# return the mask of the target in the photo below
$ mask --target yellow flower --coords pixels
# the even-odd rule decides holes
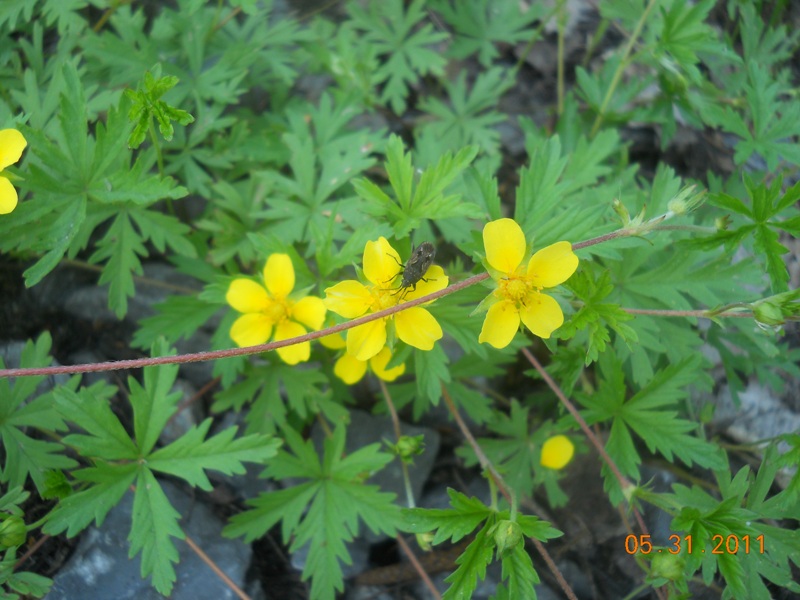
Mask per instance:
[[[12,129],[0,130],[0,173],[7,167],[19,161],[22,153],[27,144],[27,142],[24,137],[19,131]],[[17,192],[7,177],[0,175],[0,214],[7,214],[13,211],[17,204],[18,200]]]
[[[536,252],[525,265],[523,261],[526,250],[526,241],[520,226],[511,219],[503,218],[489,223],[484,227],[483,237],[487,263],[497,272],[491,274],[499,286],[487,300],[491,301],[479,338],[479,342],[487,342],[496,348],[504,348],[509,344],[518,330],[521,322],[533,333],[542,338],[549,338],[552,332],[563,324],[563,314],[556,300],[549,296],[541,293],[542,289],[556,286],[567,280],[575,271],[578,265],[578,257],[573,253],[569,241],[558,242]]]
[[[401,270],[398,265],[400,259],[398,254],[383,236],[377,242],[367,241],[363,256],[363,272],[370,285],[365,285],[355,280],[346,280],[326,289],[325,307],[347,319],[354,319],[368,312],[377,312],[404,302],[418,298],[445,288],[449,281],[442,268],[436,265],[431,266],[423,276],[427,281],[420,280],[416,285],[416,290],[408,289],[399,293],[397,286],[393,289],[386,286],[397,282]],[[417,306],[348,330],[346,343],[348,354],[361,361],[366,361],[377,355],[385,346],[387,338],[387,323],[392,322],[398,337],[408,345],[424,350],[432,350],[434,343],[443,336],[441,327],[432,315],[424,308]]]
[[[570,439],[564,435],[556,435],[546,440],[542,446],[540,462],[542,466],[555,470],[559,470],[565,467],[571,460],[574,454],[574,446]]]
[[[319,330],[324,322],[326,310],[321,298],[309,296],[296,300],[288,298],[295,286],[295,275],[290,257],[286,254],[271,254],[262,270],[265,287],[249,279],[242,278],[233,280],[227,292],[226,301],[236,310],[244,314],[235,321],[230,330],[230,336],[239,347],[259,345],[267,342],[274,335],[274,340],[278,341],[307,334],[307,328]],[[301,343],[277,349],[277,353],[285,363],[292,365],[309,360],[310,354],[310,342]]]
[[[361,380],[366,373],[368,366],[377,377],[390,383],[405,373],[405,363],[398,365],[390,369],[385,369],[391,359],[392,355],[388,347],[384,347],[374,356],[367,361],[361,361],[346,352],[337,360],[334,366],[334,374],[347,384],[352,385]]]

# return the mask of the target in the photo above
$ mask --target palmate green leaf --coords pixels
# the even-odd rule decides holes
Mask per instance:
[[[786,559],[789,555],[796,562],[797,551],[800,547],[800,537],[796,533],[782,530],[776,541],[766,536],[779,528],[767,527],[758,521],[758,515],[749,510],[741,508],[751,483],[749,469],[740,470],[731,481],[728,470],[717,472],[722,496],[721,501],[696,487],[690,488],[680,485],[672,486],[675,494],[666,501],[682,508],[671,524],[674,529],[692,534],[693,553],[689,555],[686,565],[686,576],[692,576],[697,569],[701,568],[704,581],[709,585],[718,570],[728,584],[723,597],[771,598],[761,578],[765,577],[784,586],[800,587],[792,583],[791,571]],[[717,543],[712,536],[722,536],[723,542],[733,535],[739,542],[741,550],[737,553],[714,553],[710,551]],[[750,553],[746,554],[742,547],[744,536],[749,536],[751,543]],[[788,533],[795,539],[784,547],[782,542],[787,540],[782,533]],[[765,533],[763,553],[756,536]],[[773,543],[778,551],[773,555]]]
[[[747,65],[748,82],[745,86],[745,91],[749,114],[741,115],[728,106],[723,113],[720,109],[713,119],[722,127],[743,139],[736,145],[734,159],[737,164],[742,164],[755,153],[760,154],[766,161],[768,171],[775,172],[781,159],[796,165],[800,163],[800,150],[792,139],[800,133],[800,106],[791,99],[785,100],[779,96],[791,95],[791,91],[771,74],[769,70],[751,60]]]
[[[297,377],[297,368],[276,362],[267,366],[247,367],[245,379],[231,386],[217,395],[213,410],[219,412],[232,407],[238,410],[246,403],[250,403],[250,409],[246,417],[248,434],[257,433],[273,433],[285,426],[289,415],[294,414],[303,419],[319,412],[335,422],[344,416],[345,410],[342,406],[328,401],[332,392],[325,387],[328,381],[322,373],[310,370],[301,377]]]
[[[477,154],[477,148],[467,147],[454,154],[446,153],[441,156],[438,162],[422,172],[415,187],[415,175],[410,153],[405,153],[403,142],[398,136],[392,135],[387,143],[385,167],[395,196],[394,200],[373,183],[365,179],[353,180],[355,191],[367,202],[365,209],[372,215],[392,224],[396,237],[403,239],[411,231],[418,228],[423,220],[465,216],[477,217],[482,214],[480,208],[473,203],[464,201],[459,194],[445,195],[445,190],[471,163]]]
[[[781,215],[795,204],[800,197],[800,183],[795,185],[782,192],[783,180],[781,176],[776,177],[769,186],[746,175],[744,181],[752,206],[747,205],[739,199],[723,193],[714,195],[710,198],[713,203],[745,217],[748,222],[726,233],[737,241],[747,235],[752,235],[754,242],[754,248],[765,260],[766,270],[770,277],[772,293],[786,292],[789,278],[788,272],[782,257],[789,250],[779,242],[778,230],[782,229],[794,234],[798,218],[796,209],[788,220],[782,220]]]
[[[167,364],[144,368],[144,387],[132,377],[127,378],[130,391],[130,402],[133,409],[134,435],[139,454],[143,456],[150,454],[170,417],[175,413],[177,403],[181,397],[180,392],[171,393],[178,371],[178,364]],[[175,354],[175,350],[168,347],[163,338],[155,342],[151,350],[151,356],[170,356]]]
[[[90,487],[62,499],[50,515],[43,528],[43,532],[54,535],[66,532],[68,537],[73,537],[94,521],[98,527],[102,524],[108,512],[117,504],[136,479],[139,467],[136,463],[114,464],[98,461],[94,467],[77,471],[72,474],[79,481],[91,483]]]
[[[474,539],[456,561],[458,568],[444,580],[451,585],[443,596],[441,600],[459,600],[471,597],[477,586],[478,580],[485,579],[487,566],[491,563],[494,550],[494,542],[486,535],[493,524],[493,519],[489,519]]]
[[[142,88],[135,91],[128,89],[124,91],[132,103],[128,116],[135,126],[128,140],[128,147],[134,149],[139,147],[145,138],[154,118],[158,124],[159,130],[166,141],[171,141],[174,131],[171,121],[175,121],[184,126],[194,121],[194,117],[186,111],[176,108],[161,100],[161,96],[178,83],[179,79],[174,76],[168,76],[160,77],[160,64],[154,76],[150,71],[145,72]]]
[[[200,329],[203,325],[207,324],[220,309],[218,305],[207,303],[195,296],[170,296],[164,302],[154,306],[158,314],[141,320],[131,342],[132,346],[142,349],[150,347],[158,337],[163,336],[169,344],[173,344],[182,338],[187,339]]]
[[[509,598],[524,598],[533,600],[537,598],[534,586],[540,582],[539,578],[531,559],[523,544],[518,544],[511,553],[502,558],[502,582],[507,581]]]
[[[431,351],[425,351],[415,350],[414,355],[415,370],[419,400],[415,402],[415,414],[418,406],[422,412],[428,409],[430,403],[436,406],[442,394],[442,384],[451,382],[451,377],[448,367],[449,360],[440,345],[435,345]]]
[[[420,21],[427,18],[424,0],[415,0],[405,8],[402,0],[388,0],[378,3],[370,3],[366,11],[356,3],[348,3],[348,10],[352,21],[357,28],[364,31],[364,38],[375,47],[379,55],[385,56],[385,62],[373,74],[373,85],[384,84],[380,102],[387,103],[397,115],[405,111],[408,88],[419,80],[421,75],[442,73],[445,63],[444,56],[428,46],[439,43],[448,38],[446,33],[436,32],[430,22],[419,27]]]
[[[94,256],[97,261],[102,257],[114,258],[104,272],[105,281],[113,281],[110,302],[117,314],[123,315],[126,309],[126,299],[132,289],[129,270],[138,268],[138,255],[148,255],[138,238],[151,239],[158,246],[169,245],[178,252],[195,252],[182,238],[187,229],[170,216],[140,218],[141,236],[135,235],[124,215],[131,203],[144,208],[163,198],[177,198],[186,194],[186,190],[176,186],[173,180],[143,173],[146,160],[137,160],[131,167],[131,154],[125,148],[123,139],[130,129],[124,117],[125,103],[116,108],[108,108],[106,123],[96,123],[94,138],[88,133],[86,96],[76,67],[69,62],[63,70],[64,90],[60,97],[58,120],[45,131],[27,127],[24,132],[30,143],[28,174],[22,186],[32,192],[38,201],[23,204],[13,217],[0,225],[0,237],[5,248],[38,254],[42,258],[25,272],[27,286],[35,285],[56,266],[65,253],[74,256],[92,239],[93,230],[108,218],[116,219],[110,229],[121,236],[119,247],[114,249],[101,247]],[[109,237],[104,237],[105,246],[116,246]],[[99,203],[108,205],[106,212],[98,208]],[[6,226],[12,235],[4,235]]]
[[[168,596],[171,592],[176,576],[173,565],[179,561],[179,554],[171,538],[185,539],[185,535],[178,524],[181,514],[173,508],[163,490],[150,470],[145,468],[139,471],[136,483],[132,515],[132,524],[128,539],[130,543],[129,558],[133,558],[141,550],[141,574],[143,578],[151,575],[153,586],[161,593]]]
[[[499,467],[510,487],[518,493],[528,495],[533,491],[536,465],[535,443],[529,426],[529,408],[523,407],[517,400],[512,400],[510,414],[496,413],[495,417],[489,424],[489,429],[501,437],[479,439],[480,446],[492,462]],[[478,464],[477,458],[471,449],[465,447],[458,449],[457,453],[465,459],[468,465]]]
[[[212,485],[203,471],[207,468],[227,474],[243,474],[245,469],[242,463],[247,462],[262,464],[276,455],[280,440],[264,435],[254,435],[233,439],[237,431],[237,427],[229,427],[211,438],[205,439],[212,422],[210,417],[197,426],[193,427],[177,440],[151,454],[148,460],[148,466],[153,470],[170,474],[184,479],[191,485],[210,492]]]
[[[585,347],[585,362],[587,366],[596,360],[604,351],[611,338],[608,330],[613,330],[622,341],[629,345],[639,342],[636,330],[625,323],[634,319],[633,315],[623,311],[621,307],[612,303],[602,302],[614,289],[609,271],[604,271],[595,281],[586,270],[581,270],[570,278],[568,285],[575,295],[582,300],[583,306],[556,332],[555,337],[562,339],[569,339],[577,336],[576,342]]]
[[[4,551],[0,566],[0,597],[4,600],[18,600],[18,594],[25,598],[41,598],[49,591],[53,583],[52,579],[30,572],[17,570],[19,561],[16,553],[17,549],[12,547]],[[15,593],[6,593],[6,589],[13,591]]]
[[[310,598],[315,599],[334,599],[335,592],[343,589],[342,561],[349,564],[352,560],[345,544],[358,534],[360,519],[373,531],[393,535],[400,516],[394,501],[394,494],[382,493],[374,486],[365,485],[362,481],[392,460],[391,455],[381,452],[379,444],[368,445],[344,457],[345,427],[339,426],[325,442],[322,461],[317,455],[311,442],[306,442],[292,429],[285,429],[286,440],[293,454],[282,450],[270,463],[265,474],[279,480],[290,477],[311,480],[289,489],[265,494],[247,503],[253,508],[232,518],[224,533],[230,536],[244,535],[248,540],[266,531],[281,518],[284,541],[288,544],[293,534],[292,552],[309,543],[309,553],[302,579],[312,579]]]
[[[494,126],[506,120],[507,117],[494,110],[501,96],[514,83],[509,73],[499,68],[495,68],[478,75],[472,86],[471,94],[467,92],[466,71],[461,71],[454,83],[445,82],[449,105],[434,97],[427,97],[419,104],[422,109],[437,119],[419,130],[419,136],[428,136],[447,144],[441,149],[453,151],[468,145],[474,145],[480,148],[484,153],[491,154],[497,151],[500,137],[499,130]]]
[[[452,509],[431,509],[419,508],[407,509],[403,510],[404,522],[404,528],[413,533],[427,533],[436,530],[432,543],[436,545],[449,538],[454,544],[476,529],[480,524],[496,512],[474,497],[469,497],[449,487],[447,491]]]
[[[455,34],[452,45],[448,49],[449,54],[458,59],[464,59],[474,53],[478,54],[479,63],[488,68],[499,53],[494,44],[513,44],[523,41],[532,42],[532,32],[527,28],[544,15],[545,6],[537,4],[530,5],[523,11],[519,3],[512,0],[444,0],[434,4],[435,9],[454,30]]]
[[[671,461],[674,455],[690,466],[694,463],[709,468],[724,468],[724,457],[719,448],[692,434],[698,430],[697,424],[679,416],[678,402],[687,396],[686,388],[700,378],[703,371],[702,359],[695,354],[655,374],[652,380],[629,400],[625,399],[626,389],[621,361],[610,351],[602,355],[598,362],[601,374],[598,387],[592,395],[580,395],[581,403],[586,407],[583,414],[589,424],[605,421],[611,421],[607,450],[623,474],[638,480],[641,459],[634,445],[633,433],[643,440],[651,452],[659,452]],[[621,499],[619,487],[609,470],[604,468],[607,489],[611,490],[612,498]]]
[[[583,136],[578,139],[574,148],[564,147],[558,135],[542,140],[527,138],[526,143],[530,156],[530,165],[520,170],[520,182],[515,194],[516,200],[514,219],[519,223],[526,235],[526,239],[542,239],[542,232],[547,230],[549,221],[564,221],[564,215],[558,212],[557,208],[565,205],[565,197],[578,193],[585,194],[587,188],[596,184],[611,171],[611,167],[605,164],[619,148],[620,142],[619,134],[612,129],[602,131],[590,140]]]
[[[54,407],[53,392],[48,392],[32,398],[44,377],[17,378],[12,385],[9,379],[0,379],[0,439],[5,452],[0,463],[0,481],[10,486],[24,486],[29,476],[41,494],[47,487],[46,475],[48,471],[76,467],[75,461],[66,455],[61,444],[32,437],[33,431],[59,432],[67,429],[64,420]],[[20,366],[24,368],[48,366],[52,360],[49,354],[51,339],[49,333],[44,333],[34,342],[28,340],[21,354]],[[75,389],[79,379],[75,377],[60,387],[66,390]],[[6,367],[0,357],[0,368]]]
[[[127,311],[127,298],[134,295],[134,289],[133,274],[142,275],[142,269],[139,257],[147,256],[147,250],[139,233],[134,228],[129,216],[126,212],[122,212],[115,219],[102,239],[97,242],[97,249],[90,257],[89,262],[95,264],[106,261],[104,269],[98,282],[102,285],[109,284],[109,305],[119,318],[123,318]]]
[[[138,449],[108,404],[108,398],[95,390],[84,388],[77,392],[62,387],[53,391],[57,408],[63,417],[87,432],[86,434],[73,433],[63,438],[64,443],[75,448],[83,455],[89,457],[97,457],[107,460],[117,460],[124,459],[135,460],[139,455]]]

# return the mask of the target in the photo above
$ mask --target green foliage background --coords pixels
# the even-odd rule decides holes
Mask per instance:
[[[800,555],[798,477],[782,491],[770,492],[778,467],[798,464],[799,436],[785,436],[791,450],[779,458],[772,439],[763,449],[760,468],[732,470],[727,452],[705,433],[688,395],[712,391],[704,345],[718,350],[734,398],[754,376],[781,393],[785,376],[798,377],[797,355],[779,335],[779,326],[798,314],[781,240],[800,232],[798,168],[800,124],[796,71],[798,32],[781,24],[788,3],[744,0],[603,0],[597,34],[555,101],[547,125],[504,111],[502,99],[519,85],[526,69],[509,49],[542,40],[546,22],[564,28],[560,3],[532,2],[525,13],[517,0],[341,2],[330,14],[288,15],[263,2],[179,0],[169,5],[93,0],[27,0],[0,3],[0,128],[18,127],[29,142],[23,162],[10,169],[23,200],[12,214],[0,217],[0,252],[25,265],[24,285],[35,286],[65,259],[99,267],[111,310],[123,319],[144,260],[166,260],[203,286],[202,294],[171,297],[137,328],[132,345],[161,357],[220,311],[229,282],[241,273],[258,273],[269,253],[292,255],[299,288],[323,289],[353,275],[367,241],[386,235],[405,253],[422,240],[435,240],[451,282],[482,271],[481,227],[490,220],[513,215],[535,249],[563,239],[576,243],[667,214],[669,224],[581,249],[581,267],[559,296],[568,320],[546,347],[552,352],[546,367],[589,423],[607,433],[606,450],[625,476],[642,486],[632,496],[603,468],[610,503],[655,504],[674,516],[673,530],[693,533],[697,549],[713,534],[766,535],[765,553],[687,556],[678,574],[666,578],[643,557],[641,578],[675,598],[687,593],[693,575],[724,587],[723,597],[770,598],[768,584],[799,592],[791,574]],[[174,475],[205,491],[212,487],[205,470],[242,474],[245,461],[265,465],[264,476],[294,485],[263,495],[232,519],[225,533],[252,541],[278,524],[290,551],[311,544],[304,577],[315,599],[333,598],[344,587],[342,564],[350,561],[346,544],[366,526],[375,532],[435,532],[435,542],[475,535],[450,578],[446,598],[468,598],[493,559],[502,562],[503,581],[496,598],[525,598],[538,576],[523,544],[501,553],[497,525],[512,519],[526,536],[545,542],[561,532],[501,500],[488,505],[452,490],[450,510],[404,509],[401,501],[367,481],[394,458],[378,445],[343,454],[352,391],[333,377],[334,353],[315,343],[302,379],[274,355],[218,361],[213,368],[221,383],[212,412],[245,411],[245,433],[229,428],[209,436],[212,416],[167,446],[157,442],[179,399],[171,390],[177,366],[149,367],[122,390],[132,406],[133,424],[122,423],[109,406],[119,390],[108,384],[82,385],[78,376],[48,394],[36,395],[40,378],[0,379],[3,514],[18,514],[29,492],[60,500],[50,514],[29,529],[72,536],[103,518],[133,483],[136,489],[129,553],[142,555],[142,572],[165,595],[173,588],[180,519],[158,484],[158,474]],[[477,343],[482,317],[470,315],[487,291],[470,288],[429,307],[459,351],[395,349],[413,376],[387,386],[398,408],[409,405],[420,420],[448,393],[482,430],[481,446],[519,498],[544,491],[553,506],[568,502],[555,473],[539,466],[535,448],[549,435],[577,430],[575,420],[556,409],[543,413],[532,391],[499,403],[474,382],[503,375],[529,337],[522,334],[502,352]],[[733,173],[710,172],[699,182],[685,181],[663,161],[649,174],[632,162],[622,131],[631,124],[656,128],[665,148],[681,127],[716,131],[733,141]],[[705,472],[715,491],[686,482],[661,495],[648,490],[640,468],[651,455]],[[44,595],[48,582],[32,573],[13,572],[13,546],[0,565],[0,578],[9,594]],[[526,156],[506,185],[499,126],[515,122],[522,131]],[[301,434],[318,415],[335,424],[321,455]],[[49,365],[50,338],[46,332],[28,343],[21,366]],[[710,329],[691,319],[629,313],[625,309],[716,312]],[[691,182],[708,191],[704,204],[689,213],[675,208]],[[231,347],[229,314],[214,337],[214,349]],[[608,28],[622,35],[622,44],[597,51]],[[729,309],[752,310],[758,320],[724,319]],[[465,446],[458,454],[475,465],[475,453]]]

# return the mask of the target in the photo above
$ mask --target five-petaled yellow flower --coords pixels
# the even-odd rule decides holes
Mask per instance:
[[[367,361],[361,361],[346,352],[337,360],[334,366],[334,374],[347,384],[352,385],[361,380],[369,367],[376,376],[384,381],[391,382],[406,372],[404,363],[388,369],[386,368],[392,356],[388,347],[384,347],[380,352]],[[343,349],[347,344],[339,332],[319,339],[325,347],[335,350]]]
[[[226,301],[236,310],[244,314],[235,321],[230,330],[230,336],[238,346],[243,347],[264,344],[271,338],[274,330],[274,340],[278,341],[307,334],[307,327],[314,330],[320,329],[325,319],[326,310],[321,298],[311,296],[295,299],[289,297],[295,285],[295,274],[290,257],[286,254],[271,254],[268,259],[263,270],[263,278],[266,288],[250,279],[240,278],[231,283],[226,295]],[[292,365],[309,360],[310,354],[310,342],[301,343],[277,349],[277,353],[285,363]]]
[[[0,131],[0,173],[7,167],[17,162],[20,158],[27,142],[22,134],[18,131],[14,129],[5,129]],[[17,204],[18,200],[17,192],[7,177],[0,175],[0,214],[7,214],[13,211]]]
[[[575,271],[578,265],[578,257],[574,254],[570,243],[565,241],[558,242],[536,252],[525,265],[526,242],[521,227],[512,219],[504,218],[487,223],[482,231],[487,263],[495,271],[492,275],[498,285],[489,300],[490,304],[479,338],[479,342],[487,342],[496,348],[504,348],[509,344],[518,330],[521,322],[534,334],[542,338],[549,338],[552,332],[562,325],[564,319],[562,311],[556,300],[549,296],[541,293],[542,289],[556,286],[566,281]]]
[[[570,439],[564,435],[557,435],[551,437],[544,442],[541,451],[540,464],[545,467],[550,469],[559,470],[565,467],[571,460],[574,454],[574,445]]]
[[[376,312],[445,288],[449,280],[439,265],[432,265],[422,277],[428,281],[419,280],[415,290],[408,289],[401,291],[387,287],[398,281],[400,257],[384,237],[380,237],[377,242],[367,241],[363,256],[363,272],[370,285],[365,285],[355,280],[346,280],[326,289],[325,307],[347,319],[354,319],[368,312]],[[347,353],[359,361],[366,361],[378,354],[387,343],[387,324],[394,324],[397,337],[408,345],[424,350],[431,350],[435,342],[443,336],[441,327],[432,315],[424,308],[417,306],[386,317],[349,329],[347,335]]]

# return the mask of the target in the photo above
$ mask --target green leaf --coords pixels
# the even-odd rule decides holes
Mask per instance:
[[[403,0],[387,0],[381,3],[369,4],[366,11],[355,3],[348,4],[348,11],[355,26],[364,32],[364,39],[374,47],[377,54],[385,57],[385,61],[372,75],[372,86],[384,85],[380,100],[388,103],[396,114],[401,114],[406,109],[406,97],[409,87],[417,83],[422,74],[442,74],[445,62],[441,54],[428,46],[442,42],[447,38],[447,34],[435,32],[431,23],[419,24],[427,16],[424,0],[415,0],[404,9]]]
[[[159,126],[159,130],[166,141],[172,140],[174,130],[171,121],[175,121],[184,126],[194,122],[194,117],[186,111],[174,107],[159,98],[180,81],[176,76],[159,77],[161,69],[158,64],[155,76],[149,71],[145,72],[143,84],[135,91],[129,89],[125,91],[126,95],[133,102],[127,117],[136,125],[128,139],[128,147],[133,149],[138,148],[144,140],[152,124],[154,118]]]
[[[540,580],[532,562],[531,557],[525,549],[524,544],[518,544],[511,553],[502,558],[502,581],[508,581],[508,592],[510,598],[530,598],[530,600],[536,600],[536,595],[534,586],[540,582]]]
[[[200,425],[193,427],[177,440],[167,446],[153,452],[148,459],[148,466],[153,470],[171,474],[186,480],[189,484],[210,492],[212,486],[204,472],[206,468],[227,474],[243,474],[245,470],[243,462],[262,464],[276,455],[280,441],[269,436],[261,435],[253,435],[233,439],[237,431],[237,427],[230,427],[207,439],[205,438],[212,423],[212,419],[206,419]]]
[[[375,486],[364,485],[363,480],[392,460],[391,455],[380,452],[378,444],[368,445],[344,457],[345,430],[340,425],[331,437],[325,440],[322,461],[317,457],[312,442],[304,442],[296,432],[285,429],[286,440],[294,455],[281,450],[264,473],[276,479],[297,478],[311,480],[289,489],[264,494],[247,503],[253,508],[232,518],[224,533],[230,536],[244,535],[249,540],[265,532],[281,518],[283,538],[287,544],[294,535],[290,550],[295,551],[307,544],[311,545],[302,579],[312,579],[310,598],[314,599],[334,599],[335,592],[344,589],[341,562],[349,563],[351,559],[345,544],[358,534],[360,519],[373,531],[393,535],[400,516],[393,502],[395,495],[379,492]]]
[[[417,388],[420,402],[425,406],[426,401],[436,406],[442,394],[442,384],[451,382],[451,378],[448,368],[448,359],[440,345],[435,345],[433,349],[429,351],[414,350],[415,372],[417,379]]]
[[[169,419],[175,412],[177,403],[181,397],[180,392],[170,393],[178,372],[178,364],[149,366],[144,369],[144,387],[132,377],[127,378],[130,391],[130,403],[133,408],[134,426],[134,435],[139,452],[143,457],[151,453]],[[168,356],[175,355],[175,350],[168,347],[162,338],[154,344],[151,351],[151,356]]]
[[[62,441],[80,452],[84,456],[102,458],[106,460],[135,459],[139,456],[138,450],[117,417],[110,409],[107,398],[93,390],[84,387],[78,393],[65,388],[59,388],[54,392],[57,408],[64,417],[88,433],[86,434],[75,433],[65,436]]]
[[[436,545],[449,538],[454,544],[473,531],[480,523],[489,518],[495,512],[475,497],[469,497],[449,487],[447,491],[452,509],[426,509],[422,508],[406,509],[404,513],[404,525],[410,531],[416,533],[426,533],[436,530],[432,543]]]
[[[94,520],[99,528],[110,510],[119,503],[122,497],[136,479],[139,466],[133,463],[114,465],[99,461],[95,467],[80,470],[73,473],[77,480],[93,483],[90,487],[62,499],[49,517],[43,529],[45,533],[56,535],[66,531],[67,537],[72,537],[84,529]]]
[[[494,542],[486,535],[493,523],[488,520],[456,562],[459,568],[444,580],[451,585],[443,596],[441,600],[453,600],[471,597],[477,586],[478,580],[485,579],[487,565],[492,561],[494,549]]]
[[[489,67],[499,54],[495,44],[515,44],[523,41],[530,43],[536,39],[529,27],[544,16],[545,7],[537,4],[526,6],[524,10],[520,4],[512,0],[483,0],[457,1],[445,0],[436,4],[436,9],[455,31],[454,39],[447,52],[456,59],[464,59],[477,52],[481,66]]]
[[[152,576],[152,582],[157,591],[165,595],[170,595],[176,576],[173,565],[179,561],[178,552],[171,538],[185,539],[185,535],[178,524],[181,514],[173,508],[159,483],[148,469],[141,469],[136,482],[132,516],[132,524],[128,539],[130,543],[129,558],[133,558],[138,552],[142,551],[141,564],[141,577]]]
[[[439,141],[438,148],[442,151],[447,150],[454,151],[469,145],[478,146],[484,153],[491,154],[498,150],[500,139],[499,130],[495,127],[507,118],[495,110],[501,96],[514,84],[509,73],[496,67],[484,73],[479,74],[472,86],[471,94],[467,92],[466,72],[462,70],[453,84],[445,83],[448,95],[449,105],[434,97],[425,98],[420,104],[421,109],[431,114],[436,119],[420,130],[420,146],[425,143],[421,138],[432,138]]]

